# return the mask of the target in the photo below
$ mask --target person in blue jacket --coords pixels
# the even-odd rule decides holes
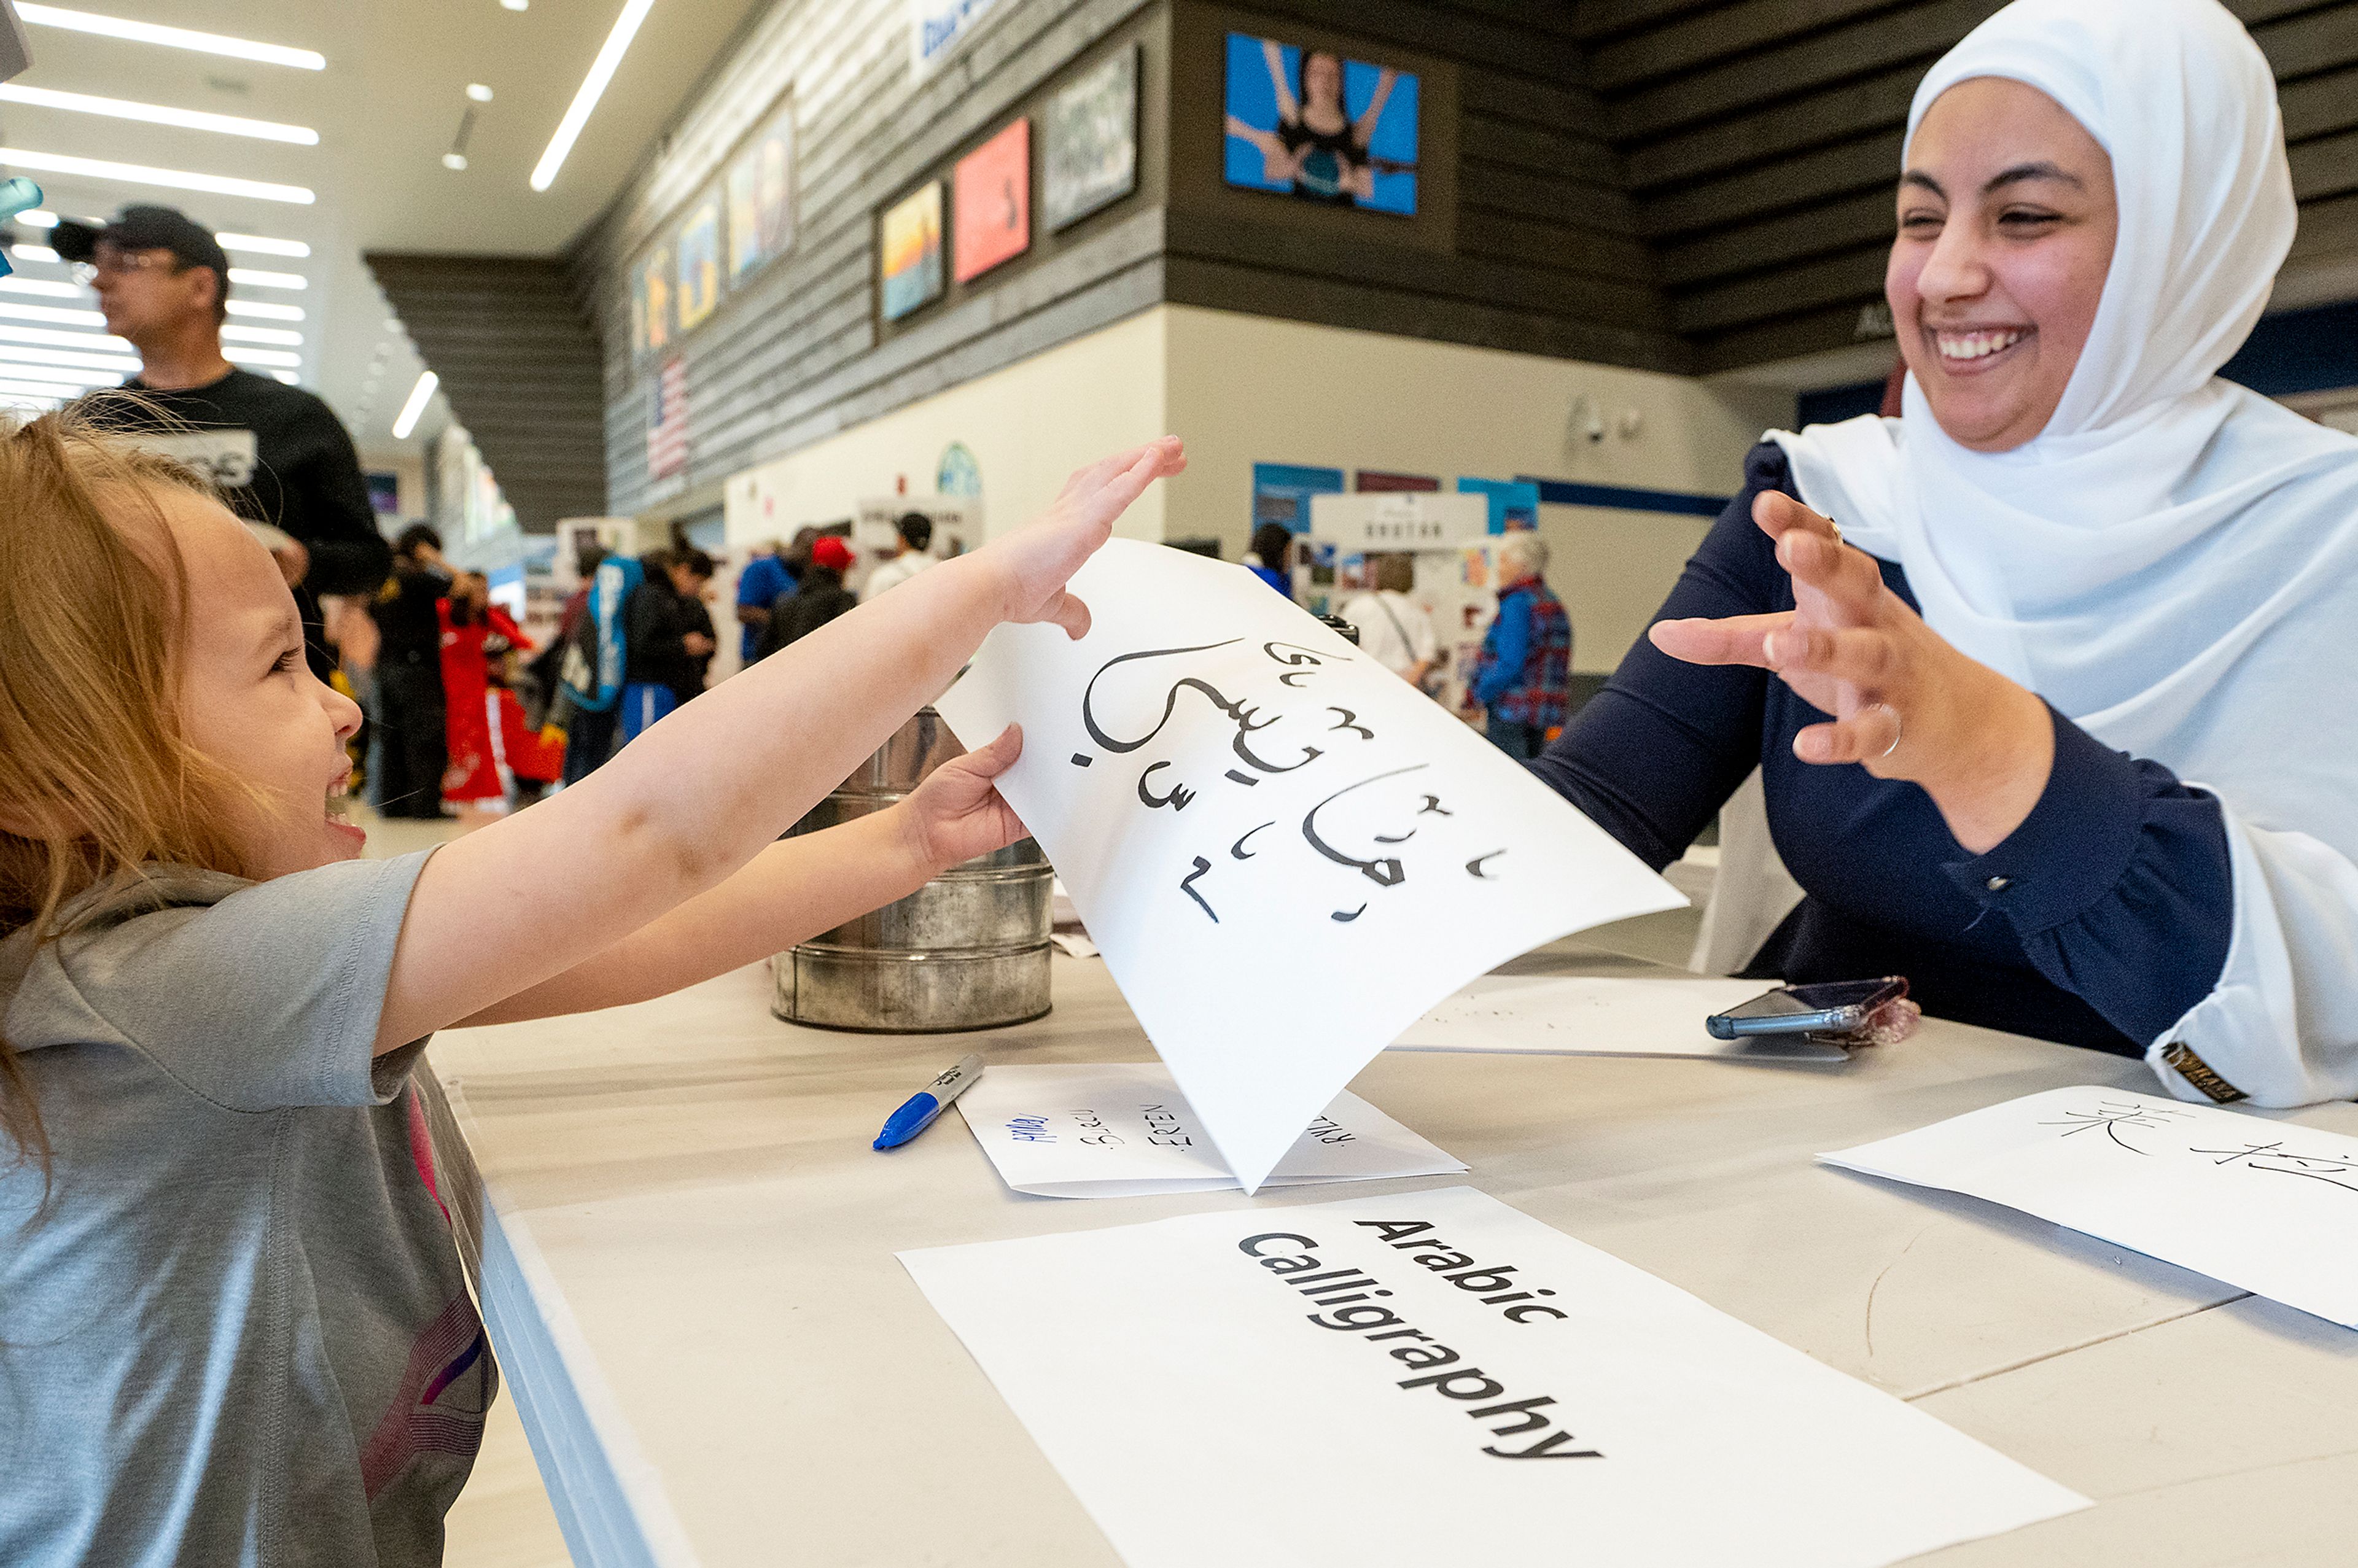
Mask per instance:
[[[1806,896],[1768,935],[1745,972],[1801,982],[1905,974],[1927,1012],[2143,1058],[2178,1097],[2288,1106],[2358,1093],[2358,443],[2215,375],[2263,312],[2297,218],[2269,63],[2218,0],[2015,0],[1935,65],[1915,95],[1885,286],[1907,370],[1902,415],[1774,434],[1747,458],[1744,486],[1690,561],[1650,631],[1534,769],[1654,866],[1674,860],[1757,768],[1774,845]]]
[[[1511,535],[1498,549],[1499,603],[1486,636],[1466,701],[1484,714],[1487,736],[1499,748],[1521,762],[1534,759],[1565,721],[1574,634],[1564,606],[1544,581],[1548,547],[1534,533]]]

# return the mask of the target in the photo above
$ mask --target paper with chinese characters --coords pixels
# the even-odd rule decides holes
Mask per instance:
[[[2203,1274],[2346,1326],[2358,1327],[2358,1138],[2158,1096],[2116,1089],[2081,1087],[2032,1095],[1819,1159],[1843,1168],[1987,1199]]]
[[[1658,978],[1487,976],[1474,981],[1431,1009],[1395,1041],[1394,1049],[1513,1054],[1681,1056],[1735,1061],[1844,1062],[1849,1054],[1842,1046],[1812,1042],[1798,1034],[1753,1035],[1732,1041],[1714,1038],[1704,1019],[1758,997],[1772,985],[1767,981],[1669,976]]]
[[[1254,1190],[1349,1079],[1433,1001],[1511,957],[1588,925],[1682,904],[1682,896],[1507,755],[1242,568],[1161,546],[1117,539],[1083,568],[1071,585],[1092,609],[1093,631],[1077,642],[1053,625],[1001,626],[938,708],[962,742],[975,748],[1020,721],[1024,752],[999,786],[1049,855],[1113,977],[1236,1176]]]
[[[2085,1508],[2085,1499],[1887,1394],[1831,1368],[1672,1286],[1470,1188],[1457,1186],[1304,1206],[1235,1207],[1136,1226],[901,1253],[902,1261],[1130,1568],[1321,1563],[1362,1568],[1579,1563],[1593,1568],[1874,1568]]]
[[[956,1103],[1004,1182],[1016,1191],[1051,1197],[1110,1197],[1230,1189],[1239,1186],[1163,1064],[1149,1064],[991,1066]],[[1467,1167],[1348,1091],[1339,1095],[1312,1121],[1264,1184],[1278,1186],[1463,1173]]]

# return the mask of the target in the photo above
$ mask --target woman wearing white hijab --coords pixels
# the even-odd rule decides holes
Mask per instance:
[[[2272,75],[2255,44],[2216,0],[2016,0],[1932,68],[1913,103],[1887,290],[1908,366],[1903,416],[1776,434],[1747,460],[1747,487],[1695,556],[1650,635],[1536,768],[1655,864],[1675,857],[1757,762],[1778,848],[1808,895],[1758,954],[1752,972],[1800,980],[1908,973],[1929,1011],[2145,1056],[2173,1093],[2282,1106],[2358,1095],[2358,444],[2214,376],[2260,317],[2297,222]]]

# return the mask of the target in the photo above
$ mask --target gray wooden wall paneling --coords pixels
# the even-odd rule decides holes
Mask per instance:
[[[1567,8],[1441,0],[1250,0],[1247,6],[1180,0],[1175,10],[1172,196],[1167,276],[1173,300],[1341,326],[1664,369],[1684,368],[1686,349],[1673,335],[1617,156],[1606,140],[1606,110],[1587,88]],[[1359,56],[1422,72],[1421,213],[1413,222],[1379,214],[1336,213],[1224,185],[1220,51],[1229,30],[1357,50]]]
[[[784,0],[751,29],[740,55],[689,110],[582,258],[617,346],[606,360],[608,467],[618,508],[642,510],[857,422],[1131,314],[1159,297],[1161,226],[1148,190],[1054,241],[1035,232],[1033,252],[896,327],[877,319],[873,279],[877,212],[1001,125],[1098,41],[1121,32],[1150,42],[1142,94],[1152,91],[1159,13],[1144,0],[1009,0],[970,43],[920,85],[909,81],[904,8],[890,0]],[[628,270],[648,239],[672,222],[790,79],[800,101],[817,81],[830,96],[798,117],[796,245],[678,345],[689,384],[692,460],[687,474],[656,484],[644,472],[645,369],[627,359]]]
[[[437,373],[452,409],[496,474],[521,525],[535,531],[550,529],[563,516],[596,514],[603,509],[604,480],[598,343],[567,286],[561,263],[549,259],[369,253],[364,259],[428,365]]]
[[[1913,89],[1931,61],[1999,5],[2000,0],[1747,0],[1703,5],[1679,0],[1585,0],[1574,8],[1574,32],[1588,49],[1589,84],[1605,98],[1642,234],[1652,248],[1678,330],[1695,345],[1699,367],[1722,370],[1855,341],[1861,307],[1877,301],[1890,231],[1890,183]],[[2305,232],[2294,265],[2332,257],[2344,220],[2325,206],[2358,190],[2358,5],[2347,0],[2228,0],[2277,71],[2296,191],[2303,202]]]

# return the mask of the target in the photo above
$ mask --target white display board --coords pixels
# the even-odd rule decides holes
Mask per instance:
[[[993,1065],[956,1102],[968,1126],[1007,1185],[1020,1192],[1051,1197],[1117,1197],[1230,1189],[1241,1184],[1226,1166],[1163,1065],[1148,1063],[1072,1065]],[[1271,1187],[1464,1173],[1467,1167],[1357,1097],[1342,1093],[1308,1126],[1266,1181]]]
[[[2076,1510],[2087,1500],[1921,1412],[1476,1191],[1460,1186],[1316,1205],[1212,1212],[1136,1226],[901,1253],[901,1260],[1130,1568],[1320,1564],[1390,1568],[1519,1563],[1741,1568],[1872,1568]]]
[[[1237,1177],[1254,1190],[1349,1079],[1434,1001],[1509,957],[1585,926],[1684,904],[1683,897],[1516,762],[1241,568],[1157,546],[1115,539],[1076,574],[1071,587],[1092,609],[1093,630],[1077,642],[1052,624],[1001,626],[936,708],[970,750],[1020,722],[1025,749],[999,787],[1050,857],[1123,994]]]
[[[1410,552],[1453,548],[1484,540],[1487,535],[1488,501],[1484,495],[1426,492],[1328,492],[1310,497],[1312,539],[1333,544],[1346,553]]]
[[[2139,1251],[2349,1327],[2358,1327],[2358,1140],[2250,1115],[2120,1089],[2082,1087],[2028,1096],[1872,1143],[1817,1157],[1837,1167],[1980,1197]]]

